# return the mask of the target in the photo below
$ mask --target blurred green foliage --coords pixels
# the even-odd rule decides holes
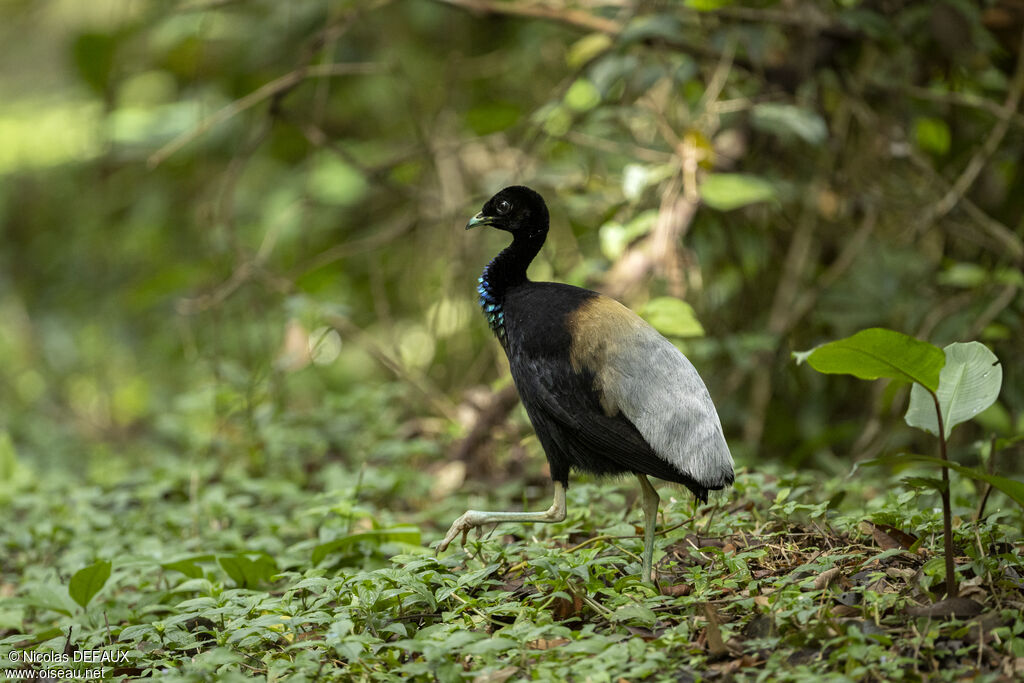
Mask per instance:
[[[533,0],[11,0],[0,7],[0,504],[0,648],[130,647],[131,666],[104,675],[200,678],[361,676],[368,680],[464,680],[467,675],[634,678],[708,671],[711,622],[692,618],[712,601],[727,615],[719,635],[769,678],[800,681],[828,667],[855,680],[959,676],[986,656],[984,673],[1005,672],[1024,655],[1024,623],[1019,616],[1020,512],[994,492],[984,518],[954,530],[968,560],[957,568],[996,621],[983,622],[995,639],[967,638],[964,623],[907,619],[903,603],[927,602],[944,569],[933,560],[901,576],[898,591],[864,578],[869,563],[918,557],[892,548],[879,554],[859,522],[888,523],[930,544],[942,525],[919,495],[850,468],[854,463],[901,451],[931,452],[932,439],[905,426],[906,387],[852,382],[797,369],[789,353],[878,325],[936,344],[981,339],[1002,362],[1003,384],[996,404],[950,434],[954,461],[1019,481],[1024,429],[1024,171],[1022,17],[1013,1]],[[530,274],[607,291],[642,314],[687,351],[709,385],[741,469],[728,511],[664,497],[667,574],[688,591],[658,596],[636,586],[628,495],[611,484],[574,483],[565,524],[472,542],[473,555],[428,556],[425,547],[466,504],[547,504],[543,458],[521,411],[506,421],[479,419],[509,395],[506,362],[475,305],[476,276],[507,236],[461,229],[493,190],[524,182],[543,192],[553,213],[552,233]],[[980,482],[955,476],[951,503],[961,521],[979,509]],[[687,561],[697,529],[737,546]],[[808,585],[840,565],[854,588]],[[483,423],[481,453],[452,443]],[[932,495],[925,478],[909,476],[903,483]]]
[[[673,334],[705,336],[684,342],[717,401],[728,436],[743,463],[776,458],[787,465],[845,471],[853,459],[907,446],[917,437],[898,425],[905,397],[798,371],[787,362],[790,352],[873,325],[898,329],[938,344],[978,337],[1005,362],[1000,400],[952,443],[971,457],[977,439],[1018,434],[1024,427],[1022,367],[1024,228],[1024,118],[1021,114],[1020,26],[995,3],[821,2],[554,3],[535,16],[521,15],[515,2],[95,1],[4,4],[0,32],[9,58],[0,69],[0,470],[17,483],[19,471],[67,468],[101,481],[118,481],[142,463],[213,458],[289,475],[331,454],[370,443],[366,425],[345,414],[352,399],[373,391],[392,398],[399,420],[428,417],[407,428],[437,453],[468,424],[460,409],[468,389],[507,381],[500,351],[474,308],[474,279],[505,236],[462,233],[461,226],[491,192],[506,184],[526,182],[542,190],[552,210],[554,231],[532,274],[608,290]]]

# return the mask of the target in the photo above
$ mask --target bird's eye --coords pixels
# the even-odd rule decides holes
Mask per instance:
[[[507,200],[501,200],[495,208],[497,213],[500,215],[505,215],[510,211],[512,207],[511,203]]]

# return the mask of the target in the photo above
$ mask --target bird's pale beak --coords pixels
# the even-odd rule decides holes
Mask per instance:
[[[467,224],[465,229],[468,230],[482,225],[484,226],[492,224],[492,217],[485,216],[482,211],[473,217]]]

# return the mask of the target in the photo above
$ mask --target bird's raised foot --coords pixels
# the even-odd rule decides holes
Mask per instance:
[[[566,518],[565,489],[562,483],[556,481],[554,499],[551,507],[543,512],[482,511],[474,510],[468,510],[453,523],[443,540],[438,544],[436,553],[443,552],[461,533],[463,546],[465,544],[469,530],[490,524],[499,524],[511,522],[526,523],[544,523],[561,522]]]
[[[461,545],[465,545],[469,531],[485,522],[479,521],[479,513],[473,510],[469,510],[455,520],[449,529],[446,535],[436,548],[437,553],[443,552],[461,533],[462,537]]]

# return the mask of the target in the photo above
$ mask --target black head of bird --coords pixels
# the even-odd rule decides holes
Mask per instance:
[[[468,230],[478,226],[488,226],[507,231],[516,236],[530,236],[543,238],[548,231],[549,217],[546,205],[542,197],[532,189],[522,186],[513,186],[504,189],[486,202],[480,212],[469,221],[466,228]]]
[[[601,475],[636,474],[641,486],[645,525],[642,576],[651,580],[654,534],[659,497],[646,475],[682,484],[704,501],[709,491],[721,489],[733,483],[733,462],[714,406],[705,385],[688,359],[672,344],[637,315],[614,300],[592,291],[558,283],[529,281],[525,271],[544,243],[550,222],[543,198],[530,188],[515,186],[500,190],[465,227],[484,225],[511,232],[512,242],[486,266],[478,282],[479,305],[507,354],[514,383],[547,457],[555,489],[553,505],[545,512],[494,512],[470,510],[455,521],[437,549],[444,550],[460,533],[464,539],[471,528],[499,522],[558,522],[566,517],[565,496],[569,472],[575,470]]]

